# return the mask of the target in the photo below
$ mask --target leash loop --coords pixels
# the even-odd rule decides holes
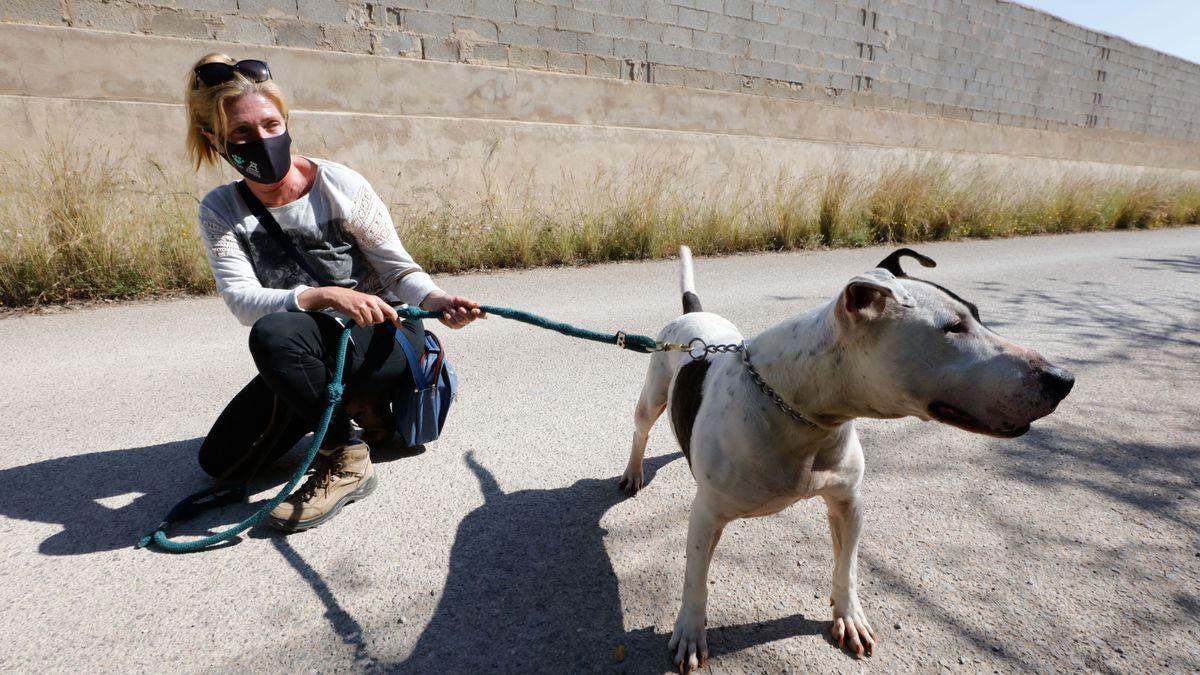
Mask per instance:
[[[321,419],[313,433],[312,441],[307,455],[290,480],[275,496],[252,515],[234,526],[200,539],[184,542],[173,541],[166,534],[167,526],[194,517],[202,512],[244,499],[247,493],[243,486],[207,488],[187,497],[169,511],[165,519],[156,529],[139,540],[134,548],[144,548],[152,544],[161,550],[172,553],[187,553],[205,549],[215,544],[229,540],[263,520],[273,509],[286,500],[302,479],[316,458],[333,416],[342,398],[344,387],[343,380],[346,353],[353,324],[347,324],[340,337],[334,371],[327,389],[328,402]]]

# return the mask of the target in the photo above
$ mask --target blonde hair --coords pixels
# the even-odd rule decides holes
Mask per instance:
[[[224,104],[245,94],[259,93],[274,103],[286,122],[289,113],[289,109],[281,89],[273,80],[255,82],[239,72],[235,72],[233,78],[226,82],[212,86],[206,86],[195,73],[195,68],[203,64],[217,62],[233,65],[237,62],[226,54],[214,53],[205,56],[196,62],[187,73],[185,93],[187,121],[186,149],[197,170],[205,164],[219,164],[220,154],[202,132],[207,131],[215,136],[219,147],[225,147],[227,117]]]

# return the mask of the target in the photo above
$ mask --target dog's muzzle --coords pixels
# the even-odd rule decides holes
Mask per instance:
[[[1041,383],[1043,396],[1056,402],[1063,400],[1072,389],[1075,381],[1073,374],[1066,370],[1055,366],[1046,366],[1038,377]]]

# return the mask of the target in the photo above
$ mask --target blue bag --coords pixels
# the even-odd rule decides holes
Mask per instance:
[[[435,334],[426,330],[424,341],[424,356],[418,357],[401,331],[396,333],[396,340],[404,351],[412,374],[412,390],[405,387],[395,393],[392,402],[397,437],[408,447],[422,445],[436,440],[445,423],[451,403],[455,400],[458,386],[456,372],[446,356],[443,346]]]

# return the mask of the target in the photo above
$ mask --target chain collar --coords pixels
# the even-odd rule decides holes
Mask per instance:
[[[764,394],[783,412],[796,422],[811,427],[818,426],[792,407],[769,385],[754,367],[749,358],[746,341],[736,344],[709,345],[700,338],[695,338],[689,342],[678,344],[659,342],[657,351],[686,351],[693,360],[704,360],[711,354],[720,353],[740,352],[742,360],[753,380]]]
[[[752,378],[764,394],[774,402],[777,407],[798,423],[811,427],[816,427],[816,424],[804,416],[787,403],[760,375],[751,362],[748,354],[747,343],[743,341],[739,346],[742,359]]]

